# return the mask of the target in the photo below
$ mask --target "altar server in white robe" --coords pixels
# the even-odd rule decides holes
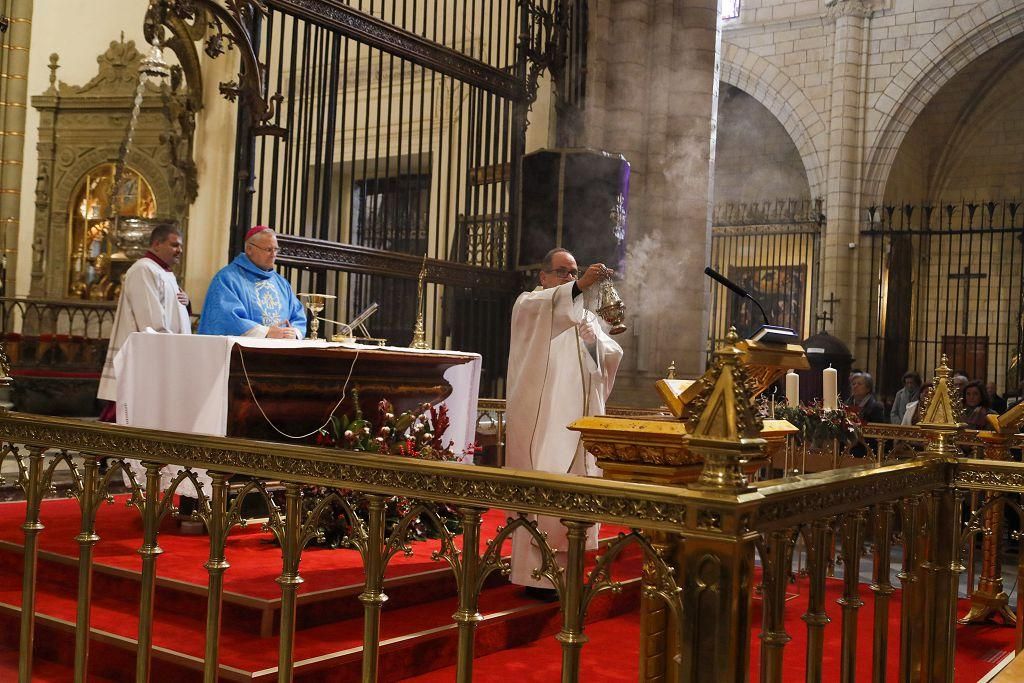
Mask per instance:
[[[585,451],[579,433],[566,427],[580,417],[603,413],[622,355],[622,348],[605,333],[600,319],[584,307],[582,292],[613,272],[602,264],[593,264],[580,276],[574,256],[565,249],[554,249],[544,257],[539,287],[519,296],[512,310],[510,351],[508,369],[506,467],[562,474],[600,476],[594,457]],[[535,541],[526,530],[518,529],[512,539],[511,581],[538,597],[550,597],[541,592],[552,587],[546,579],[536,580],[531,573],[542,566],[542,557]],[[536,520],[563,567],[567,548],[567,531],[557,518],[541,517]],[[598,529],[595,524],[587,534],[587,549],[596,548]]]
[[[183,249],[183,239],[175,226],[163,224],[156,227],[151,233],[149,250],[128,269],[124,277],[98,391],[98,399],[114,402],[117,398],[114,362],[115,357],[131,333],[144,331],[148,328],[160,333],[190,334],[189,299],[180,287],[171,269],[179,262]]]

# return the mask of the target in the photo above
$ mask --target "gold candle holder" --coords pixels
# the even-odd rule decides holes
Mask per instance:
[[[421,350],[428,350],[432,347],[426,342],[423,309],[423,300],[426,271],[426,255],[424,255],[420,273],[418,277],[417,300],[417,316],[410,348]]]

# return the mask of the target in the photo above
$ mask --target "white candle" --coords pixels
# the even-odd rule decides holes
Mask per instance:
[[[834,368],[830,367],[823,370],[823,408],[826,410],[834,410],[838,409],[838,373]]]
[[[790,407],[797,407],[799,404],[799,375],[792,370],[786,374],[786,398],[787,402]]]

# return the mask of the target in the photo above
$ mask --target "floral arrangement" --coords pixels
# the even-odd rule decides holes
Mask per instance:
[[[360,407],[358,391],[353,389],[354,414],[331,417],[331,430],[322,429],[315,438],[318,445],[362,452],[439,461],[452,461],[460,459],[460,455],[472,455],[479,449],[473,443],[462,453],[456,453],[452,440],[443,438],[450,424],[446,405],[437,407],[425,402],[413,410],[396,414],[393,404],[385,399],[378,403],[376,416],[366,418]],[[315,543],[332,548],[343,547],[345,538],[351,535],[350,522],[341,505],[333,504],[322,515]],[[414,506],[411,500],[396,495],[387,501],[385,534],[389,533]],[[423,540],[436,536],[436,529],[425,519],[416,519],[409,527],[409,540]],[[329,491],[324,487],[310,486],[303,489],[303,508],[308,514]],[[458,534],[461,530],[457,512],[448,506],[437,505],[435,509],[448,530]],[[361,518],[367,519],[365,504],[356,492],[340,491]]]
[[[390,454],[439,461],[452,461],[461,458],[453,449],[453,441],[444,442],[444,435],[450,425],[447,406],[436,407],[428,403],[423,403],[414,411],[407,411],[396,415],[393,405],[389,400],[381,400],[378,404],[378,414],[375,420],[365,418],[359,405],[358,391],[353,391],[355,410],[354,416],[331,416],[332,431],[321,430],[317,440],[318,445],[333,446],[355,451],[383,454]],[[470,446],[469,451],[475,451],[475,446]]]
[[[861,442],[861,422],[855,410],[845,406],[835,410],[826,410],[822,407],[821,402],[816,400],[813,404],[793,406],[784,404],[775,406],[775,417],[788,421],[800,430],[797,438],[806,442],[811,448],[822,448],[835,441],[843,448]]]

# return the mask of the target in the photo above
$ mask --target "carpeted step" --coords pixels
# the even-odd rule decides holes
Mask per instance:
[[[66,683],[73,680],[74,671],[73,667],[50,661],[44,661],[37,660],[33,664],[32,677],[33,683]],[[0,681],[16,681],[18,677],[18,647],[8,647],[0,646]],[[96,675],[89,675],[87,679],[88,683],[116,683],[116,679],[107,678]]]
[[[588,640],[581,649],[579,680],[607,683],[635,683],[639,673],[640,614],[637,610],[602,620],[587,626],[583,632]],[[517,683],[545,683],[559,680],[561,675],[561,644],[553,638],[539,638],[525,645],[504,649],[475,658],[473,664],[473,680],[486,681],[513,680]],[[400,679],[401,683],[448,683],[456,679],[456,667],[452,665]]]
[[[381,680],[393,680],[424,670],[424,662],[434,667],[453,664],[457,650],[457,629],[450,616],[457,609],[454,597],[428,603],[385,610],[381,620]],[[485,591],[480,602],[484,619],[477,626],[477,653],[481,655],[554,635],[562,626],[558,603],[539,603],[524,597],[518,587],[507,585]],[[362,618],[352,618],[298,632],[295,647],[295,680],[341,681],[358,680],[362,653]],[[203,625],[158,603],[154,632],[154,679],[184,681],[198,678],[203,654]],[[90,671],[116,680],[134,669],[137,618],[103,598],[92,606],[93,643]],[[75,595],[54,593],[42,584],[37,594],[36,656],[70,666],[73,653]],[[243,632],[224,629],[221,640],[222,677],[228,680],[276,680],[277,637],[263,638]],[[17,648],[20,588],[9,576],[0,579],[0,643]],[[620,594],[599,596],[588,610],[588,622],[597,621],[635,608],[639,594],[638,581],[632,581]]]
[[[381,621],[381,680],[395,680],[432,667],[453,665],[457,650],[457,628],[450,616],[456,611],[455,584],[447,564],[430,559],[431,543],[414,543],[415,558],[403,558],[390,567],[384,588],[389,597]],[[300,594],[295,652],[295,680],[358,680],[361,665],[363,606],[358,600],[362,582],[337,585],[340,579],[362,575],[357,553],[346,550],[311,550],[304,554],[302,572],[309,585],[327,587]],[[183,581],[172,576],[206,577],[184,565],[206,555],[206,540],[163,533],[159,543],[167,550],[160,558],[154,629],[153,680],[199,680],[203,653],[206,586]],[[130,678],[135,666],[139,573],[123,565],[138,564],[136,535],[111,533],[100,528],[108,558],[117,554],[118,563],[95,565],[90,673],[116,680]],[[40,550],[37,587],[36,658],[66,666],[72,665],[77,577],[76,547],[54,531],[71,532],[69,520],[55,517],[51,506],[46,532],[52,549]],[[273,634],[278,600],[261,597],[259,588],[246,594],[226,594],[221,641],[222,680],[276,680],[278,640]],[[481,655],[555,634],[562,626],[558,604],[536,603],[495,573],[490,576],[480,602],[484,619],[477,627],[477,653]],[[0,642],[16,649],[21,596],[22,550],[10,540],[0,542]],[[275,574],[267,570],[266,556],[278,558],[280,552],[249,532],[240,535],[234,556],[240,575],[272,582]],[[635,608],[640,590],[635,580],[618,596],[602,595],[591,605],[589,620],[599,620]],[[623,555],[626,576],[639,576],[640,554],[634,550]],[[252,614],[268,614],[232,599],[271,605],[272,620],[252,618]],[[64,501],[61,507],[68,519],[78,512]]]

